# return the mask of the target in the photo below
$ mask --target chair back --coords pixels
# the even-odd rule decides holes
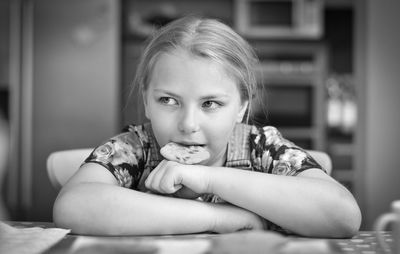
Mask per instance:
[[[93,150],[93,148],[86,148],[84,149],[75,149],[59,151],[54,152],[49,155],[47,159],[47,172],[52,186],[58,190],[66,183],[79,168],[82,163],[90,154]],[[328,154],[325,153],[325,152],[313,150],[307,150],[308,153],[326,170],[328,174],[331,174],[332,168],[332,162]]]
[[[52,186],[58,190],[66,183],[79,168],[83,162],[90,154],[94,150],[91,148],[86,148],[82,149],[76,149],[57,151],[50,154],[47,159],[47,172]]]

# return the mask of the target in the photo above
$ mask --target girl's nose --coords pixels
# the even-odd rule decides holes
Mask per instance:
[[[187,109],[183,111],[180,119],[178,125],[179,131],[183,132],[184,133],[193,133],[199,131],[199,124],[198,120],[199,116],[198,115],[194,109]]]

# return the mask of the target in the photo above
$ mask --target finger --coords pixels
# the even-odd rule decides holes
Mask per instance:
[[[181,181],[182,183],[182,180],[177,172],[178,171],[173,170],[165,169],[159,183],[160,189],[163,193],[171,194],[176,192],[177,191],[182,188]]]
[[[154,181],[154,180],[160,172],[160,171],[165,163],[166,161],[164,160],[160,162],[157,167],[152,170],[145,181],[145,185],[147,189],[154,190],[154,191],[156,190],[152,187],[155,186]]]
[[[182,180],[179,180],[178,168],[178,164],[176,162],[166,161],[158,170],[157,174],[153,177],[152,187],[156,189],[161,193],[164,193],[169,194],[174,193],[182,187],[180,184]]]
[[[167,194],[171,194],[175,193],[180,190],[183,186],[181,185],[175,185],[170,181],[168,182],[163,179],[159,186],[159,192],[162,193]]]
[[[155,170],[157,170],[156,171],[151,179],[150,186],[152,189],[160,193],[165,193],[165,192],[161,187],[161,183],[162,185],[163,178],[166,168],[166,163],[160,163]]]

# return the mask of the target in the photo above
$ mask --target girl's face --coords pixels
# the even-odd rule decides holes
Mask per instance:
[[[212,166],[221,166],[225,163],[227,145],[236,122],[241,122],[247,106],[247,102],[241,102],[239,90],[234,80],[229,77],[223,67],[211,60],[193,56],[183,50],[175,50],[169,53],[164,53],[159,56],[153,70],[151,79],[147,89],[144,93],[145,110],[146,116],[151,122],[154,133],[160,148],[169,142],[174,142],[184,145],[200,145],[206,148],[211,155],[210,159],[202,164]]]

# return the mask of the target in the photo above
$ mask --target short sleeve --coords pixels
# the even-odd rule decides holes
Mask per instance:
[[[279,131],[274,127],[270,126],[266,126],[257,130],[257,131],[251,134],[251,158],[254,170],[279,175],[289,175],[294,176],[305,170],[312,168],[318,168],[324,171],[320,165],[303,149],[283,137]]]
[[[146,155],[144,147],[143,139],[139,136],[137,132],[128,130],[110,139],[94,149],[84,163],[96,163],[103,166],[115,176],[120,186],[133,189],[137,189],[140,180],[144,172]]]

